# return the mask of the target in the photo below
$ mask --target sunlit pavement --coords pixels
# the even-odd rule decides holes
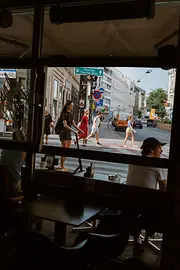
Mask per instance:
[[[118,131],[114,131],[114,128],[110,125],[109,125],[105,122],[101,123],[100,134],[100,138],[99,140],[102,145],[97,145],[95,137],[89,139],[86,147],[82,147],[82,140],[78,141],[81,149],[94,150],[102,151],[119,153],[126,154],[141,155],[141,151],[140,148],[144,139],[148,137],[154,137],[158,139],[162,142],[166,142],[168,144],[163,147],[163,152],[162,157],[164,158],[168,158],[169,156],[169,150],[170,132],[164,131],[158,129],[154,129],[145,127],[141,130],[142,129],[137,129],[135,135],[135,147],[132,146],[132,144],[131,140],[127,140],[127,147],[123,147],[123,143],[125,135],[125,132]],[[55,146],[60,146],[60,143],[58,135],[53,134],[49,136],[49,141],[48,145]],[[74,145],[74,141],[75,137],[73,136],[72,144],[71,148],[75,148],[78,146]]]

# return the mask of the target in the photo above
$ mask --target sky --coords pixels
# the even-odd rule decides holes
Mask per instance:
[[[168,88],[168,71],[160,69],[161,68],[132,68],[126,67],[124,68],[118,67],[118,71],[119,70],[126,76],[130,79],[135,81],[136,85],[143,89],[148,93],[152,90],[159,88],[164,88],[162,89],[167,90]],[[148,70],[152,70],[153,71],[149,74],[146,74],[147,69]],[[140,79],[140,83],[136,82]]]

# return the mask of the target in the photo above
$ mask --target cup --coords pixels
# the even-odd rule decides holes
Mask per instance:
[[[122,175],[118,174],[116,176],[116,182],[119,183],[121,182],[121,176]]]
[[[46,162],[45,161],[41,161],[39,164],[40,169],[45,169],[46,167]]]

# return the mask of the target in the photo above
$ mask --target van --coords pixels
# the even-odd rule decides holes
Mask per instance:
[[[121,130],[122,131],[126,131],[126,129],[128,125],[128,120],[129,114],[127,113],[120,113],[119,116],[119,118],[116,122],[115,126],[115,130],[117,131]]]

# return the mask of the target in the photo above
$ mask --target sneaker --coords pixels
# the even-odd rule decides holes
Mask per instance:
[[[97,142],[98,145],[103,145],[101,143]]]
[[[67,171],[69,170],[64,167],[58,167],[58,169],[62,172],[69,172]]]

